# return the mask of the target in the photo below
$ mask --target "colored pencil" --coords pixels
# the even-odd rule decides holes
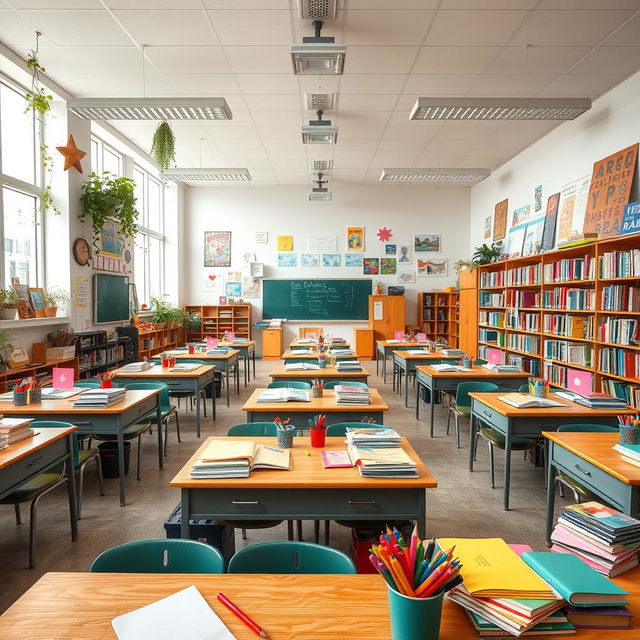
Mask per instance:
[[[248,627],[258,635],[264,638],[269,638],[268,634],[256,623],[236,605],[221,593],[217,593],[217,599],[233,613]]]

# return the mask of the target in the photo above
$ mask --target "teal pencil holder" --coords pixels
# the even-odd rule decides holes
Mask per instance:
[[[622,425],[619,426],[620,436],[620,444],[627,445],[640,445],[640,427],[630,426],[626,426]]]
[[[290,429],[278,429],[277,436],[278,446],[282,448],[293,448],[293,440],[295,433],[295,427]]]
[[[391,631],[392,640],[438,640],[439,638],[444,592],[429,598],[414,598],[399,593],[387,585]]]

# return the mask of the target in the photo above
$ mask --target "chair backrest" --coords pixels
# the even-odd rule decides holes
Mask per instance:
[[[471,406],[471,400],[469,397],[469,393],[476,392],[496,392],[500,389],[496,384],[488,382],[464,382],[458,384],[456,392],[456,406],[461,407],[467,407]]]
[[[329,381],[324,384],[324,389],[332,389],[336,387],[334,386],[340,385],[344,385],[364,387],[368,387],[368,384],[361,381],[353,380],[336,380],[332,381]]]
[[[269,574],[352,574],[356,573],[355,567],[351,559],[345,554],[333,548],[311,543],[282,541],[261,543],[246,547],[237,552],[229,562],[228,573]]]
[[[557,429],[558,432],[599,432],[606,433],[617,432],[620,430],[616,427],[599,424],[581,423],[576,424],[560,425]]]
[[[528,393],[529,391],[529,387],[528,383],[522,383],[518,389],[518,392],[523,393]]]
[[[281,381],[275,381],[268,384],[266,388],[280,388],[303,389],[311,389],[311,384],[307,382],[301,381],[291,381],[283,380]]]
[[[74,387],[85,388],[99,388],[101,383],[92,381],[87,380],[81,380],[74,382]]]
[[[275,423],[271,422],[255,422],[251,423],[244,423],[228,427],[227,436],[235,437],[240,436],[258,437],[265,436],[277,436],[277,427]]]
[[[327,426],[326,432],[326,436],[345,436],[347,428],[360,428],[364,427],[369,428],[390,428],[384,425],[372,423],[374,424],[359,422],[345,422],[341,423],[337,423]]]
[[[75,426],[70,423],[61,421],[43,420],[32,421],[29,426],[35,430],[50,428],[72,428]],[[77,437],[77,432],[74,432],[73,443],[73,450],[74,466],[79,465],[79,447]],[[63,469],[61,465],[59,469]]]
[[[150,381],[146,382],[127,383],[125,386],[127,390],[151,390],[160,389],[160,403],[161,411],[165,412],[170,410],[170,399],[168,387],[165,383],[158,381]]]
[[[299,337],[304,338],[309,337],[317,339],[321,335],[323,334],[323,328],[314,327],[299,327]]]
[[[112,548],[100,554],[92,563],[91,572],[136,573],[199,573],[216,574],[224,572],[224,561],[220,552],[214,547],[197,541],[181,539],[154,539],[126,543]]]
[[[488,363],[488,361],[484,359],[479,358],[475,358],[473,362],[474,365],[476,366],[480,366]]]

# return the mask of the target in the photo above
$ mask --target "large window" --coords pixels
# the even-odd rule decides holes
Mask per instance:
[[[133,176],[136,186],[137,207],[140,213],[139,222],[139,231],[135,241],[135,280],[139,302],[148,304],[151,297],[163,295],[164,281],[164,194],[163,185],[148,172],[136,164],[133,171]]]
[[[40,124],[31,111],[25,113],[24,91],[0,77],[0,212],[0,236],[5,257],[0,263],[0,287],[11,288],[12,278],[18,278],[20,283],[35,287],[42,283],[42,228],[39,211],[42,178],[38,152]]]
[[[100,138],[92,137],[91,142],[91,171],[100,176],[103,172],[108,172],[120,177],[123,175],[123,159],[122,155],[112,147],[105,143]]]

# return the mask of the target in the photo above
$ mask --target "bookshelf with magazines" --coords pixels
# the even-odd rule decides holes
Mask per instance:
[[[458,292],[434,291],[418,292],[418,324],[421,332],[424,332],[429,340],[445,340],[450,347],[457,348],[459,337],[459,299]]]
[[[478,357],[518,365],[533,375],[549,378],[553,386],[571,389],[578,392],[604,392],[624,399],[640,409],[640,233],[603,240],[564,250],[556,250],[533,256],[509,259],[478,267]]]

